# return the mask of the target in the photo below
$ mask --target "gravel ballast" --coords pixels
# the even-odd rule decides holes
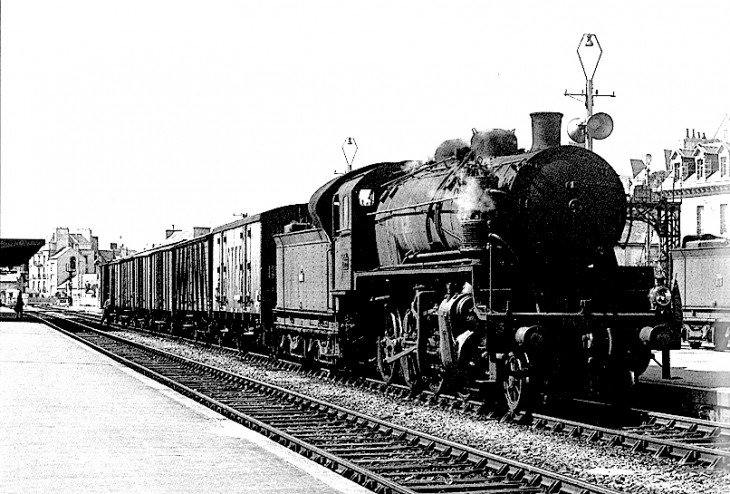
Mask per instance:
[[[131,331],[120,331],[115,334],[143,344],[214,366],[242,376],[260,380],[403,426],[415,429],[492,453],[624,492],[642,494],[683,493],[730,494],[730,472],[723,470],[712,471],[701,467],[682,466],[673,461],[642,454],[633,454],[627,450],[606,447],[592,443],[585,439],[554,435],[550,432],[473,416],[352,386],[241,360],[235,356],[181,341],[166,339]]]

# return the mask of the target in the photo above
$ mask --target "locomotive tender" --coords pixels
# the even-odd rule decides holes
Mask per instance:
[[[527,152],[518,148],[514,133],[504,130],[474,131],[470,146],[459,140],[444,141],[430,162],[381,162],[336,177],[316,191],[309,202],[309,219],[305,224],[286,208],[260,214],[276,218],[275,227],[260,232],[276,244],[275,258],[262,247],[262,276],[277,292],[262,289],[261,317],[247,326],[270,351],[297,356],[305,362],[376,370],[387,383],[401,378],[412,388],[466,393],[497,390],[512,410],[533,406],[546,397],[569,395],[592,396],[620,396],[648,366],[652,350],[679,349],[681,321],[679,302],[666,286],[654,286],[652,269],[618,266],[613,251],[626,220],[626,198],[617,174],[603,158],[581,147],[560,145],[561,113],[533,113],[533,148]],[[241,324],[230,318],[230,307],[215,304],[224,281],[213,279],[220,267],[209,263],[208,306],[192,314],[178,302],[167,315],[174,320],[187,317],[213,328],[232,330]]]

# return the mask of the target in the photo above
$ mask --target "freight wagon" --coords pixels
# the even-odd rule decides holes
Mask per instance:
[[[307,217],[306,205],[290,205],[249,216],[195,236],[191,233],[176,232],[162,245],[102,266],[102,300],[110,299],[114,308],[114,319],[118,322],[171,333],[211,339],[240,346],[246,337],[252,338],[258,344],[266,344],[270,338],[262,331],[270,319],[276,296],[276,279],[274,235],[284,231],[285,225],[305,221]]]
[[[709,235],[685,237],[681,248],[672,251],[673,271],[683,300],[683,335],[692,348],[700,348],[704,343],[713,345],[716,351],[727,351],[730,338],[730,240]]]
[[[274,242],[274,235],[284,232],[286,225],[303,223],[308,217],[306,204],[285,206],[247,217],[213,229],[209,238],[212,256],[211,265],[211,317],[213,321],[212,333],[220,342],[233,344],[240,348],[247,338],[256,346],[272,344],[273,335],[263,329],[271,327],[271,314],[276,302],[276,248]]]

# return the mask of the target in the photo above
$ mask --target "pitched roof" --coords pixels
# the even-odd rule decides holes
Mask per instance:
[[[73,249],[72,248],[67,246],[56,252],[51,256],[50,255],[50,259],[58,259],[63,254]]]
[[[100,262],[104,263],[112,261],[114,258],[114,251],[110,250],[98,250],[97,252],[98,256],[97,261]]]
[[[646,166],[642,160],[636,159],[630,159],[631,168],[632,168],[633,177],[636,178],[638,174],[646,168]]]
[[[720,143],[702,144],[698,145],[698,149],[700,147],[704,149],[706,154],[718,154],[720,150],[721,150],[723,146],[723,142],[718,142]]]

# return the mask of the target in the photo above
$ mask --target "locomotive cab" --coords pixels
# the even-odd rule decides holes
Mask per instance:
[[[333,197],[332,202],[332,214],[335,274],[334,279],[334,294],[343,294],[353,289],[353,270],[359,271],[372,269],[376,263],[372,215],[375,208],[374,197],[375,192],[370,183],[373,179],[372,175],[367,174],[344,183]]]
[[[311,198],[309,207],[314,226],[323,229],[333,245],[333,262],[332,287],[334,296],[343,296],[354,289],[353,272],[373,269],[377,264],[376,250],[373,229],[373,213],[376,207],[376,193],[378,185],[401,173],[404,163],[387,163],[375,164],[356,170],[334,179],[318,190]]]

